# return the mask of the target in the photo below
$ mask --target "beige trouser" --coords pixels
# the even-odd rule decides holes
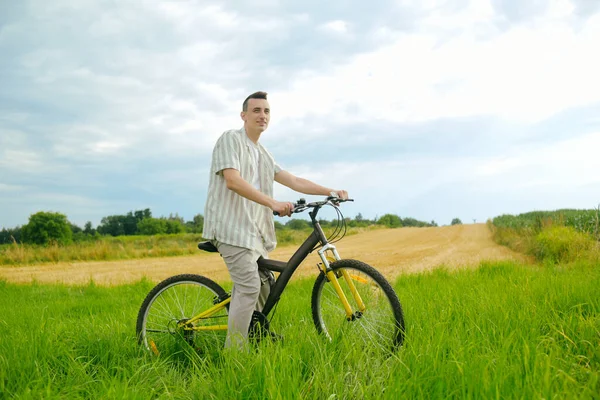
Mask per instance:
[[[232,298],[229,306],[228,329],[225,348],[244,348],[248,341],[248,330],[254,310],[261,311],[270,292],[270,287],[267,275],[258,269],[257,259],[261,256],[267,259],[267,253],[262,244],[257,240],[256,247],[261,250],[252,250],[215,241],[212,242],[218,249],[226,264],[233,282]]]

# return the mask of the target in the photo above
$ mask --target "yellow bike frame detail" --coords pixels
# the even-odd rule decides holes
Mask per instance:
[[[364,281],[363,279],[357,276],[351,276],[346,270],[342,269],[341,271],[344,278],[348,285],[354,299],[361,313],[365,313],[366,307],[355,286],[353,280],[354,278],[358,281]]]
[[[326,275],[328,279],[332,284],[341,301],[346,313],[347,318],[351,319],[353,314],[351,306],[347,298],[337,280],[339,272],[343,276],[356,303],[360,312],[364,313],[366,307],[354,284],[353,280],[364,283],[368,283],[365,280],[358,276],[349,274],[346,270],[342,269],[334,274],[333,271],[326,272],[329,267],[329,263],[337,261],[337,258],[330,256],[326,256],[326,264],[321,262],[321,269]]]
[[[196,331],[211,331],[222,330],[226,330],[228,329],[228,325],[213,325],[211,326],[196,326],[192,328],[191,329],[191,330]]]
[[[227,299],[219,303],[205,311],[190,319],[186,321],[178,323],[178,328],[184,328],[187,324],[192,324],[202,319],[208,318],[215,314],[231,302],[231,297],[228,297]],[[227,329],[227,325],[216,325],[212,326],[194,327],[193,326],[192,330],[218,330]]]
[[[352,319],[353,313],[350,305],[342,289],[337,280],[336,274],[332,271],[328,271],[326,275],[330,282],[333,286],[340,299],[345,310],[347,319]]]
[[[352,308],[349,302],[337,280],[338,276],[331,269],[328,273],[329,263],[337,261],[337,259],[331,256],[326,256],[324,260],[322,260],[326,262],[320,264],[321,269],[328,279],[332,284],[341,302],[346,314],[348,320],[352,319],[353,313]],[[356,292],[356,290],[353,291]]]

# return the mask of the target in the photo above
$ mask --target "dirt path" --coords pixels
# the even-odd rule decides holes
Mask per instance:
[[[391,279],[402,273],[412,273],[431,269],[443,265],[449,268],[474,268],[483,260],[526,260],[523,256],[493,242],[490,231],[485,224],[470,224],[445,227],[427,228],[408,228],[371,231],[347,237],[336,244],[341,257],[358,259],[375,267],[387,277]],[[33,281],[49,283],[87,284],[92,278],[97,285],[114,285],[122,283],[138,281],[145,276],[154,281],[158,281],[172,275],[183,273],[198,273],[219,281],[230,280],[227,271],[219,255],[200,252],[196,255],[190,256],[103,262],[83,262],[50,264],[0,268],[0,279],[5,279],[10,282],[27,283]],[[315,275],[318,256],[314,252],[304,262],[299,269],[300,275]],[[274,259],[287,260],[297,248],[287,246],[275,250],[269,257]]]

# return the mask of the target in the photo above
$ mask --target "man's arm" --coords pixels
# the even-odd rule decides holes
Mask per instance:
[[[275,181],[295,191],[310,195],[320,195],[329,196],[331,192],[335,192],[339,198],[346,199],[349,197],[345,190],[338,190],[325,187],[303,178],[298,177],[284,170],[282,170],[275,175]]]
[[[228,189],[233,191],[239,195],[269,208],[276,212],[281,216],[290,216],[293,205],[288,202],[279,202],[264,194],[252,186],[252,185],[242,178],[238,170],[231,168],[227,168],[222,171]]]

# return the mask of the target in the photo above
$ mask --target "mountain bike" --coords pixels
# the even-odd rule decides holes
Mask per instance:
[[[339,207],[341,202],[352,201],[330,196],[326,200],[308,203],[302,198],[294,204],[293,213],[298,213],[308,210],[313,230],[287,262],[260,257],[258,261],[259,270],[272,271],[271,287],[269,295],[262,310],[254,312],[249,329],[249,337],[260,340],[271,335],[270,324],[276,306],[295,271],[311,252],[316,250],[321,262],[317,263],[318,275],[313,287],[311,301],[312,318],[317,331],[329,341],[334,342],[344,341],[357,351],[374,351],[382,353],[393,353],[404,342],[405,326],[403,310],[397,295],[388,281],[376,269],[358,260],[342,259],[334,244],[346,235],[346,224]],[[169,354],[190,348],[201,354],[223,348],[227,329],[228,311],[231,295],[218,284],[207,277],[193,274],[183,274],[170,277],[157,284],[145,298],[138,313],[136,329],[139,343],[154,355]],[[338,218],[333,232],[327,237],[317,218],[319,211],[326,206],[331,206],[336,210]],[[198,243],[199,249],[210,252],[219,252],[211,241]]]

